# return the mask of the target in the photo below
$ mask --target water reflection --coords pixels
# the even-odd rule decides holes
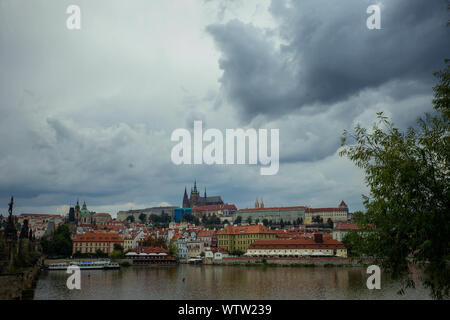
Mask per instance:
[[[382,275],[382,290],[367,290],[366,285],[367,276],[364,268],[349,268],[345,267],[325,268],[321,267],[311,268],[249,266],[208,266],[180,265],[179,266],[131,267],[105,271],[100,270],[82,271],[81,290],[68,290],[66,286],[67,274],[63,271],[44,271],[38,281],[34,297],[36,299],[146,299],[157,300],[180,299],[202,299],[215,300],[228,299],[232,300],[245,299],[254,299],[258,300],[271,299],[429,299],[428,291],[419,285],[414,289],[408,290],[405,296],[396,295],[400,285],[387,275]]]

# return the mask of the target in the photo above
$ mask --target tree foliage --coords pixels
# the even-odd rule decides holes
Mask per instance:
[[[434,114],[426,114],[417,121],[417,126],[408,128],[405,132],[400,130],[382,113],[378,113],[378,120],[370,130],[357,125],[352,135],[345,131],[342,140],[343,149],[340,154],[347,157],[366,172],[365,180],[370,190],[370,196],[363,196],[366,212],[353,218],[361,227],[359,251],[363,254],[378,257],[387,257],[379,262],[396,277],[404,279],[404,287],[415,286],[409,275],[409,267],[412,263],[422,269],[424,284],[430,288],[433,297],[442,298],[449,295],[450,274],[448,263],[449,258],[450,230],[450,183],[449,179],[450,161],[450,134],[449,130],[450,90],[450,65],[448,59],[446,70],[436,73],[440,83],[434,88]]]
[[[67,257],[72,254],[72,245],[71,234],[70,230],[68,226],[63,224],[56,229],[51,240],[46,238],[41,239],[41,245],[43,250],[45,254],[50,255],[62,256]]]
[[[140,220],[142,224],[145,224],[147,220],[147,216],[143,213],[142,212],[139,216],[139,220]]]

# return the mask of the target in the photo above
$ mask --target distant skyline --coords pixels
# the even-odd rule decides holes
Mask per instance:
[[[361,194],[368,194],[363,173],[347,159],[338,156],[341,135],[345,129],[350,130],[358,123],[367,127],[375,120],[377,112],[382,111],[402,129],[415,125],[416,118],[432,110],[432,87],[437,83],[432,73],[441,69],[450,51],[447,5],[445,1],[398,0],[376,2],[381,8],[382,30],[370,30],[366,27],[367,7],[375,2],[355,0],[339,1],[240,0],[132,1],[111,0],[85,1],[2,0],[0,4],[0,161],[0,214],[7,215],[10,195],[15,197],[14,213],[65,213],[79,199],[86,202],[90,210],[115,214],[119,211],[163,205],[181,205],[185,187],[190,188],[196,179],[199,190],[207,189],[208,195],[220,195],[225,203],[234,203],[239,208],[252,207],[256,198],[263,198],[266,206],[288,206],[335,207],[344,199],[351,212],[363,209]],[[280,129],[280,165],[278,175],[261,177],[258,166],[175,166],[171,160],[171,133],[178,128],[193,130],[194,120],[201,120],[206,128],[251,128]],[[68,30],[66,8],[73,3],[81,7],[81,30]]]

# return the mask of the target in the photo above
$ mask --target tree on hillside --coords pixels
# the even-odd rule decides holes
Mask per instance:
[[[423,282],[430,290],[433,297],[441,299],[449,295],[450,274],[448,261],[450,257],[450,92],[450,65],[448,59],[446,70],[436,73],[440,83],[434,87],[434,113],[425,115],[417,121],[417,127],[408,129],[404,132],[395,127],[382,113],[378,113],[378,120],[371,130],[357,126],[352,134],[345,132],[342,141],[343,149],[340,154],[347,157],[366,172],[365,180],[370,190],[370,195],[363,197],[366,212],[354,217],[355,222],[362,227],[364,236],[359,237],[361,251],[366,255],[388,258],[379,262],[396,277],[401,277],[404,281],[401,292],[406,288],[414,286],[414,282],[410,279],[409,267],[412,263],[423,271]]]
[[[66,257],[71,256],[72,252],[72,245],[71,234],[70,230],[68,226],[63,224],[56,229],[53,235],[53,239],[42,238],[41,243],[43,250],[45,254],[50,255],[64,256]]]
[[[140,220],[142,224],[145,224],[147,219],[147,216],[143,213],[142,212],[139,216],[139,220]]]

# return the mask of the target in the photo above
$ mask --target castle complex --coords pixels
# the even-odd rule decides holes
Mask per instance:
[[[215,196],[207,197],[206,191],[206,187],[205,189],[203,198],[202,196],[201,198],[200,194],[197,189],[196,182],[195,180],[194,185],[194,186],[191,190],[190,196],[188,199],[187,189],[185,188],[182,207],[185,208],[193,208],[201,206],[217,205],[221,205],[224,204],[220,196]]]

